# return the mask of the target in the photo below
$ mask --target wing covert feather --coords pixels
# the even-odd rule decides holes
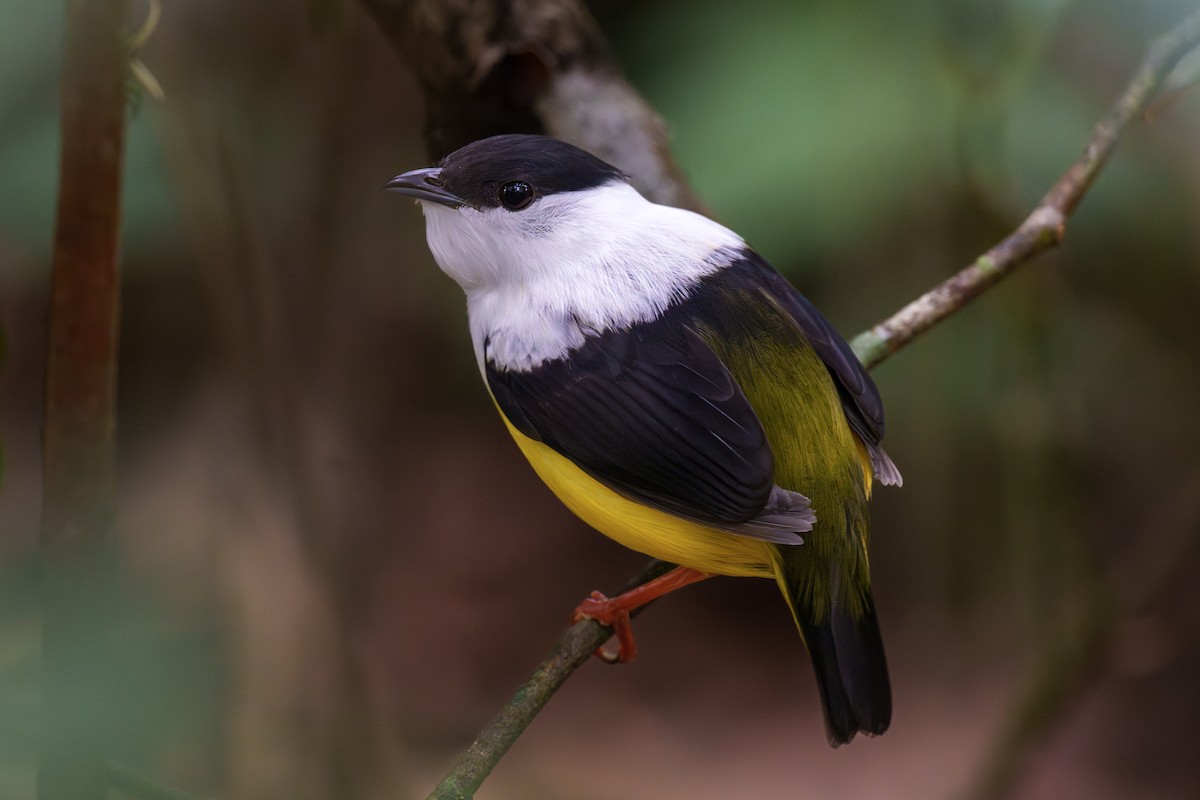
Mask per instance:
[[[591,338],[567,358],[548,361],[529,371],[501,370],[488,361],[486,371],[489,387],[502,411],[521,432],[556,449],[594,477],[619,492],[689,518],[708,520],[727,526],[748,522],[764,511],[774,488],[772,455],[763,430],[747,399],[717,357],[695,333],[685,326],[671,326],[659,321],[620,331],[607,331]]]

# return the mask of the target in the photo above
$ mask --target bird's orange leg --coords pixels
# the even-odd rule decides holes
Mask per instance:
[[[598,591],[594,591],[576,609],[572,618],[573,623],[585,619],[591,619],[612,628],[617,640],[616,653],[609,652],[602,647],[597,649],[594,654],[608,663],[625,663],[633,659],[637,651],[630,620],[631,612],[670,592],[712,576],[708,573],[686,567],[677,567],[667,573],[610,599]]]

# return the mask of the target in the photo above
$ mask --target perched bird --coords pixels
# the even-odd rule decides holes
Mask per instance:
[[[880,445],[885,419],[877,388],[842,337],[811,304],[735,233],[700,214],[649,202],[614,167],[574,146],[539,135],[500,135],[474,142],[448,155],[438,166],[403,173],[386,187],[421,202],[428,242],[438,265],[465,290],[474,347],[481,373],[509,431],[536,472],[565,505],[592,527],[634,550],[681,566],[655,581],[611,600],[593,592],[576,613],[616,627],[621,661],[634,655],[628,611],[672,589],[714,575],[770,577],[778,584],[812,657],[831,745],[847,743],[860,731],[874,736],[887,730],[891,715],[890,683],[869,583],[867,502],[874,482],[899,485],[900,474]]]

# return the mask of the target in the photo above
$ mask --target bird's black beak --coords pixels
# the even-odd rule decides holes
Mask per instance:
[[[385,188],[421,201],[431,202],[457,209],[465,204],[463,200],[445,189],[440,177],[441,168],[426,168],[407,172],[393,178],[386,184]]]

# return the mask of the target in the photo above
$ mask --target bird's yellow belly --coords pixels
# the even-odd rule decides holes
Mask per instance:
[[[772,544],[701,525],[627,499],[591,477],[572,462],[549,447],[524,435],[505,419],[506,426],[537,474],[566,506],[586,523],[624,546],[662,560],[710,573],[734,576],[774,577],[773,563],[778,559]]]

